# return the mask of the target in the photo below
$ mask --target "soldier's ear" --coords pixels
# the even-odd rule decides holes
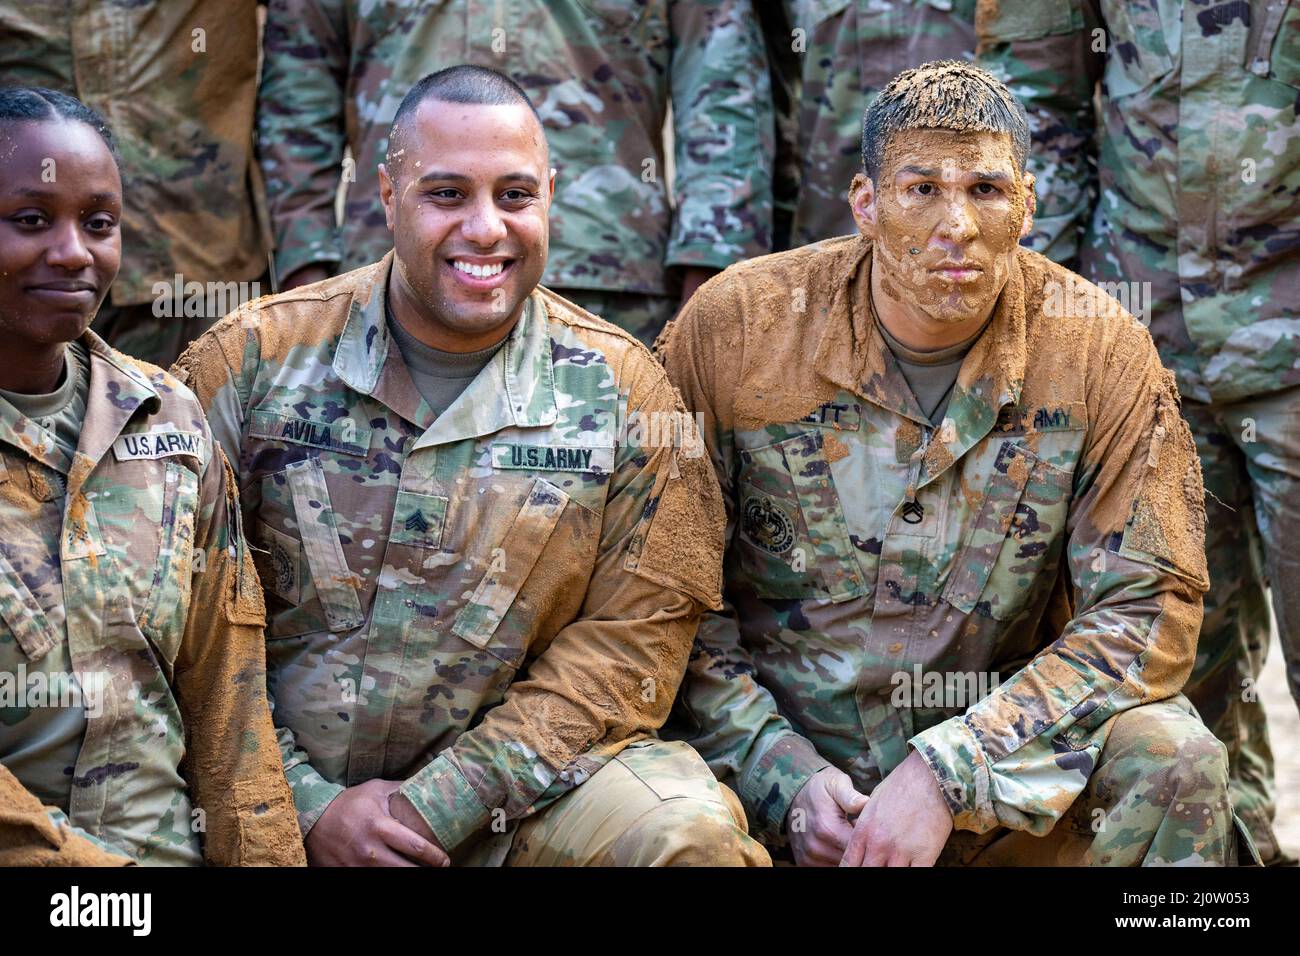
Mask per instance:
[[[394,200],[395,196],[394,183],[385,165],[381,163],[378,167],[380,199],[384,209],[387,227],[390,232],[394,231]]]
[[[550,170],[549,185],[548,206],[553,199],[555,188],[555,183],[557,171],[553,166]]]
[[[1025,211],[1019,235],[1020,240],[1025,238],[1032,230],[1036,208],[1036,199],[1035,188],[1036,180],[1033,174],[1025,173],[1022,179],[1022,183],[1025,193]]]
[[[854,178],[850,187],[849,198],[854,219],[859,231],[864,237],[873,240],[877,238],[876,228],[877,222],[876,199],[873,182],[865,173],[858,173]]]

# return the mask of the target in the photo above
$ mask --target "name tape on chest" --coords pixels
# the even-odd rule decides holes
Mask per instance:
[[[249,437],[269,439],[353,455],[362,456],[368,454],[371,432],[371,428],[346,417],[329,423],[316,421],[264,411],[254,411],[250,417]]]
[[[829,402],[822,404],[799,420],[801,424],[807,424],[844,431],[858,431],[861,423],[861,406],[854,403]]]
[[[125,434],[115,440],[112,447],[117,461],[142,460],[151,460],[184,455],[200,458],[204,457],[205,443],[203,436],[199,432],[176,430],[155,430],[155,431]]]
[[[611,474],[614,467],[614,447],[599,447],[520,443],[494,443],[492,447],[492,465],[501,469],[566,471],[599,474]]]

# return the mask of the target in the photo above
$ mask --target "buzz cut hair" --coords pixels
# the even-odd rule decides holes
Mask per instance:
[[[418,108],[425,100],[474,105],[526,105],[542,127],[541,116],[523,88],[508,75],[492,68],[474,65],[462,64],[437,71],[424,76],[411,87],[400,103],[390,127],[385,161],[391,171],[395,163],[400,163],[400,132],[409,122]]]
[[[888,141],[896,133],[908,130],[940,130],[1003,133],[1011,137],[1014,157],[1020,172],[1024,171],[1030,144],[1029,126],[1024,109],[1006,86],[986,70],[962,61],[942,60],[929,62],[898,74],[875,97],[864,112],[861,150],[864,169],[872,181],[876,183]]]

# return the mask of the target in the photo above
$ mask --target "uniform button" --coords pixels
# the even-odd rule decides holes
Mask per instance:
[[[1251,71],[1259,76],[1267,76],[1270,69],[1270,64],[1268,60],[1260,58],[1256,58],[1251,65]]]

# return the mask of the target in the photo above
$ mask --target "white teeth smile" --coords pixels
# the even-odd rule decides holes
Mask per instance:
[[[488,265],[481,265],[469,263],[458,260],[453,260],[453,266],[457,270],[477,278],[485,278],[497,275],[503,271],[505,263],[501,262]]]

